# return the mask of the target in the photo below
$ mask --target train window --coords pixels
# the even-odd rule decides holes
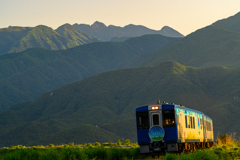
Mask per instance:
[[[178,114],[177,116],[177,123],[179,126],[180,123],[180,119]]]
[[[206,121],[206,126],[207,128],[205,129],[209,130],[209,123],[210,122]]]
[[[137,113],[137,128],[140,129],[148,129],[149,127],[149,117],[148,112],[141,112]]]
[[[190,127],[188,128],[193,128],[192,123],[192,117],[189,117]]]
[[[185,114],[185,120],[186,128],[188,128],[188,123],[187,125],[188,120],[187,122],[187,116]]]
[[[206,130],[211,131],[212,130],[211,127],[211,122],[207,121],[206,122]]]
[[[189,129],[191,125],[191,121],[189,115],[188,117],[188,127]]]
[[[153,117],[153,125],[159,125],[159,115],[158,114],[154,114]]]
[[[201,131],[203,127],[203,122],[201,117],[200,121]]]
[[[207,129],[206,120],[204,120],[204,129]]]
[[[175,115],[174,110],[167,110],[163,111],[163,127],[175,127],[176,126],[175,121]]]
[[[193,127],[195,130],[195,117],[193,117]]]

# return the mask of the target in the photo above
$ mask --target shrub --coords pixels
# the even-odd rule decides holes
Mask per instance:
[[[74,142],[72,142],[68,144],[70,145],[68,146],[72,146],[73,147],[74,146]]]
[[[92,143],[88,143],[87,146],[90,147],[88,146],[93,146]]]
[[[231,143],[235,142],[236,141],[234,137],[236,134],[237,133],[234,133],[230,135],[226,134],[220,135],[219,133],[218,135],[216,143],[219,145],[224,145],[222,144],[229,145]]]
[[[54,144],[50,144],[50,147],[53,148],[55,147]]]
[[[64,148],[68,148],[70,146],[66,144],[65,143]]]
[[[118,147],[119,146],[123,145],[122,144],[122,143],[119,139],[117,142]]]
[[[102,143],[102,146],[109,146],[110,145],[107,141],[106,143]]]
[[[96,143],[93,145],[97,146],[101,146],[102,145],[98,142],[94,142]]]
[[[128,139],[126,139],[124,143],[126,145],[130,145],[131,141]]]

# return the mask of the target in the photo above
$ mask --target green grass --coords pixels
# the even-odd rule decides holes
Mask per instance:
[[[160,153],[159,156],[151,157],[147,155],[140,154],[140,149],[138,143],[131,143],[129,139],[127,139],[122,143],[119,139],[117,143],[107,142],[102,144],[98,142],[92,143],[79,144],[75,145],[74,142],[67,144],[56,145],[52,144],[45,146],[41,145],[29,147],[21,146],[23,145],[12,146],[11,148],[5,147],[0,151],[0,160],[10,160],[12,159],[17,160],[24,159],[28,160],[29,159],[40,160],[44,159],[55,160],[73,160],[77,159],[92,160],[120,160],[127,159],[125,160],[134,159],[150,159],[173,160],[197,160],[201,159],[208,160],[225,160],[240,159],[240,142],[235,141],[235,134],[228,135],[224,134],[222,135],[218,135],[217,141],[213,147],[206,149],[200,149],[188,152],[173,153],[169,152],[165,153]]]
[[[12,148],[5,148],[0,151],[0,160],[23,160],[21,159],[30,160],[75,160],[79,159],[88,160],[119,160],[142,159],[177,160],[200,160],[198,159],[207,160],[225,160],[240,159],[240,144],[236,142],[231,144],[225,145],[216,145],[209,149],[201,150],[201,149],[188,153],[167,153],[158,157],[153,157],[146,155],[141,155],[139,147],[128,147],[124,146],[120,147],[113,147],[78,145],[72,145],[74,146],[66,145],[51,145],[47,147],[39,146],[28,147],[20,146],[15,146]]]
[[[6,149],[0,150],[0,159],[3,160],[20,160],[24,159],[29,160],[49,160],[67,160],[82,159],[86,160],[90,159],[113,160],[134,159],[138,159],[147,156],[140,155],[140,149],[131,147],[130,148],[120,147],[95,147],[89,146],[91,147],[71,146],[73,147],[66,145],[63,147],[54,148],[36,147],[28,148]]]

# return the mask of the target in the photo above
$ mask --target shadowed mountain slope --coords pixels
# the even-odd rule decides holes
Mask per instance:
[[[221,66],[233,68],[240,67],[239,63],[240,55],[240,33],[232,32],[212,25],[204,28],[200,29],[184,38],[179,42],[157,53],[140,65],[145,66],[153,66],[157,65],[162,62],[168,60],[173,60],[185,65],[197,67]]]
[[[0,95],[0,110],[5,109],[18,102],[33,100],[46,91],[49,91],[57,88],[61,86],[108,70],[123,68],[132,60],[137,56],[144,53],[148,54],[148,51],[153,50],[159,50],[172,41],[178,41],[179,38],[172,38],[159,35],[146,35],[141,37],[131,38],[124,42],[101,42],[88,44],[65,50],[55,51],[38,48],[29,49],[19,53],[9,53],[0,56],[0,86],[1,90]]]
[[[240,90],[237,86],[240,85],[239,79],[240,73],[240,69],[229,69],[222,67],[215,67],[200,69],[184,66],[176,62],[167,61],[155,67],[131,68],[105,72],[64,86],[55,90],[45,93],[32,102],[19,103],[7,110],[0,112],[0,138],[6,140],[0,142],[0,146],[5,146],[16,145],[16,143],[12,144],[9,140],[18,139],[13,135],[17,130],[20,135],[25,131],[21,129],[31,122],[31,126],[36,122],[37,126],[46,124],[49,120],[54,119],[58,126],[68,125],[66,130],[53,131],[46,129],[47,133],[40,137],[34,139],[25,135],[25,141],[15,141],[24,145],[37,142],[47,144],[61,141],[53,139],[56,137],[63,137],[64,143],[68,143],[73,141],[76,143],[87,143],[89,138],[88,135],[82,134],[78,137],[85,137],[86,141],[74,140],[73,138],[77,130],[76,125],[89,124],[96,125],[102,129],[111,132],[122,139],[128,138],[136,142],[135,112],[135,108],[142,105],[155,103],[157,99],[165,100],[170,103],[182,104],[187,107],[202,111],[206,114],[213,118],[214,128],[214,134],[238,131],[239,125],[231,125],[240,120],[238,114],[240,110],[238,97]],[[65,132],[68,128],[72,132]],[[55,135],[51,137],[49,132]],[[96,137],[96,141],[99,141]]]
[[[116,36],[114,37],[109,41],[114,42],[122,42],[132,37],[124,37]]]

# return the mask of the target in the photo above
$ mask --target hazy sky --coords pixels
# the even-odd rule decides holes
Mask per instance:
[[[55,29],[61,25],[67,23],[71,24],[78,23],[92,24],[96,21],[100,21],[108,25],[124,26],[129,24],[142,25],[152,29],[159,30],[165,25],[169,26],[186,35],[200,28],[207,26],[220,19],[226,18],[240,12],[240,0],[0,0],[0,28],[4,28],[10,26],[36,26],[40,24],[49,26]]]

